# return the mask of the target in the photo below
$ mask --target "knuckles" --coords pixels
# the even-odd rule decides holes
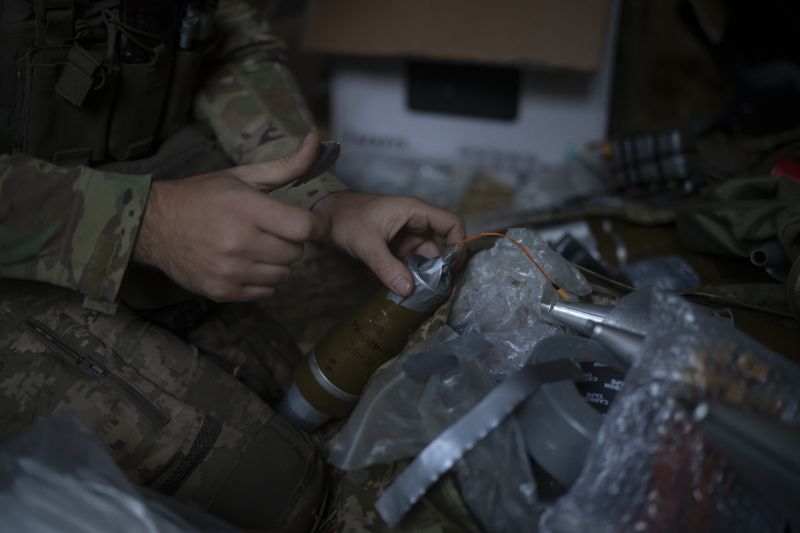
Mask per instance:
[[[291,224],[292,224],[291,233],[296,240],[305,242],[312,239],[314,235],[316,225],[316,221],[313,215],[309,213],[308,214],[304,213],[303,215],[295,217]]]
[[[238,274],[240,271],[236,262],[225,259],[218,259],[213,266],[213,273],[220,279],[233,281],[238,278]]]
[[[235,285],[216,280],[206,282],[203,287],[203,293],[212,300],[218,303],[230,302],[236,299],[236,294]]]
[[[225,256],[236,256],[246,251],[247,245],[247,239],[243,237],[242,232],[228,232],[221,235],[217,243],[217,246],[220,253]]]

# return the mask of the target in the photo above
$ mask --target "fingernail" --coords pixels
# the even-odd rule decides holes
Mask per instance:
[[[394,291],[399,294],[404,296],[408,294],[411,290],[411,284],[409,280],[405,277],[401,275],[396,277],[392,284]]]

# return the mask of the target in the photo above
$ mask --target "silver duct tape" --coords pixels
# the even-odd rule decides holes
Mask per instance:
[[[604,416],[587,402],[584,396],[572,382],[561,381],[542,385],[520,408],[515,414],[530,457],[543,469],[565,487],[570,488],[582,471],[589,450],[602,424]],[[530,360],[532,364],[562,360],[566,355],[579,356],[582,361],[606,364],[626,373],[629,366],[596,341],[582,337],[561,334],[549,337],[538,343],[532,352]]]
[[[376,504],[376,508],[383,519],[390,527],[396,526],[408,511],[442,475],[452,468],[463,456],[492,431],[521,403],[538,389],[541,384],[557,381],[578,379],[582,374],[581,368],[572,360],[565,359],[525,367],[496,387],[464,416],[437,437],[423,450],[386,491]]]
[[[408,255],[404,262],[414,278],[414,290],[410,295],[405,297],[390,291],[387,298],[397,304],[417,312],[427,312],[444,301],[449,295],[452,289],[453,279],[450,269],[451,262],[459,248],[455,245],[442,256],[429,259],[415,254]]]

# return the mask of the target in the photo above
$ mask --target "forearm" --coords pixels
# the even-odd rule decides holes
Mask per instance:
[[[149,190],[150,176],[132,176],[97,171],[84,167],[64,168],[24,155],[1,155],[0,160],[0,276],[46,282],[79,291],[92,301],[111,302],[115,299],[131,255]]]

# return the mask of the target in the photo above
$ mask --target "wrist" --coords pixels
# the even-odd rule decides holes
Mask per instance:
[[[134,246],[132,257],[135,262],[153,267],[157,266],[156,261],[157,254],[155,250],[157,239],[158,225],[157,220],[160,216],[164,193],[163,188],[166,182],[152,182],[147,201],[144,208],[136,240]]]
[[[311,208],[311,211],[319,216],[328,217],[343,196],[347,196],[355,192],[349,189],[340,189],[331,192],[318,200]]]

